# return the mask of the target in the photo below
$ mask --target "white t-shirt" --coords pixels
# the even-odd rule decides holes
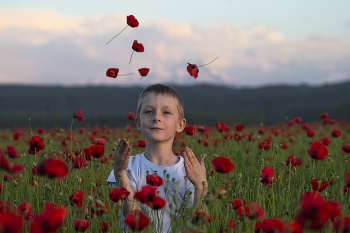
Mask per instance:
[[[130,156],[127,171],[131,170],[131,175],[126,172],[131,186],[135,187],[137,191],[141,191],[143,186],[147,185],[146,180],[147,175],[146,171],[149,171],[149,175],[156,174],[153,172],[157,171],[157,175],[163,178],[164,182],[162,186],[157,187],[157,191],[159,191],[159,197],[165,199],[166,205],[162,209],[158,210],[159,217],[163,216],[163,231],[164,233],[168,232],[171,220],[170,215],[170,209],[169,205],[172,204],[173,212],[174,214],[175,205],[173,199],[174,194],[175,196],[174,184],[171,179],[176,178],[175,185],[178,189],[176,194],[178,203],[177,204],[179,210],[184,208],[183,203],[187,195],[186,191],[192,191],[187,207],[191,207],[193,206],[195,191],[194,185],[190,182],[188,177],[186,183],[184,177],[186,174],[183,157],[180,156],[180,161],[176,164],[172,166],[166,167],[156,165],[151,162],[145,158],[144,153],[134,156]],[[151,208],[145,204],[139,202],[142,212],[150,217]],[[114,170],[112,170],[107,180],[107,182],[111,183],[113,187],[117,187],[116,181],[114,175]],[[164,188],[166,187],[167,177],[166,179],[166,174],[170,174],[168,185],[167,198],[165,198]],[[124,223],[124,216],[120,210],[120,215]],[[165,170],[168,172],[164,175],[163,171]],[[153,219],[157,222],[157,218]],[[165,213],[162,216],[162,211]],[[178,214],[174,216],[179,216]],[[170,228],[169,232],[172,230]]]

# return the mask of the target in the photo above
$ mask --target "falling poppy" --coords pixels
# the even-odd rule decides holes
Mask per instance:
[[[82,111],[80,108],[76,115],[75,113],[71,114],[73,115],[73,118],[77,118],[81,115]]]
[[[29,154],[35,154],[40,151],[45,149],[45,147],[44,143],[43,138],[42,138],[39,136],[32,136],[30,141],[29,142],[30,147],[28,151]]]
[[[144,48],[143,44],[137,42],[137,40],[134,40],[132,47],[133,50],[132,55],[131,55],[129,64],[130,64],[132,56],[135,51],[138,52],[144,52]]]
[[[196,64],[192,64],[188,63],[187,70],[189,74],[195,78],[199,77],[198,76],[199,69],[198,68],[202,66],[205,66],[210,64],[215,60],[218,58],[218,57],[214,59],[214,60],[207,64],[196,67],[198,66]]]
[[[130,15],[125,18],[127,18],[127,22],[128,26],[127,26],[119,33],[109,41],[105,44],[107,45],[109,43],[115,38],[123,31],[129,26],[133,28],[137,27],[139,26],[139,22],[138,21],[133,15]]]
[[[128,214],[125,219],[124,222],[126,224],[130,227],[131,227],[133,231],[141,231],[141,230],[149,225],[150,221],[147,216],[142,213],[143,212],[135,208],[135,210]]]
[[[69,171],[68,165],[60,159],[51,158],[49,159],[45,159],[40,162],[37,166],[37,171],[39,175],[45,175],[49,177],[50,178],[59,178],[68,175]]]
[[[114,201],[115,202],[119,202],[117,201],[122,200],[122,196],[124,195],[124,200],[127,199],[130,194],[130,193],[126,188],[122,187],[123,188],[114,188],[109,192],[109,196],[110,200]]]
[[[317,140],[315,140],[312,144],[308,151],[309,154],[311,158],[318,160],[321,160],[325,158],[328,154],[328,150],[326,146],[324,144]]]
[[[143,77],[147,76],[150,69],[146,68],[145,68],[138,69],[139,72],[142,77],[141,76],[140,81]]]
[[[146,183],[152,186],[157,187],[161,186],[165,183],[164,182],[163,178],[157,175],[157,174],[153,174],[151,175],[147,175],[146,178]]]
[[[235,165],[232,162],[230,158],[216,157],[211,162],[214,166],[216,171],[220,173],[227,173],[234,169],[235,169]]]
[[[106,75],[107,77],[116,78],[118,75],[119,71],[119,69],[117,68],[110,68],[106,71]],[[120,76],[124,76],[129,75],[134,73],[131,73],[127,74],[119,75]]]
[[[88,229],[89,225],[89,221],[88,220],[80,219],[74,219],[74,227],[75,231],[84,232]]]

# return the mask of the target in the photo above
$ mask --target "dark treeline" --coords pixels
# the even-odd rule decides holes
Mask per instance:
[[[333,118],[336,114],[343,120],[349,120],[350,102],[350,82],[340,84],[326,85],[318,87],[300,86],[273,86],[257,88],[246,88],[240,89],[207,85],[189,86],[178,86],[172,85],[181,95],[185,104],[185,116],[188,124],[212,125],[217,121],[222,121],[230,125],[242,123],[242,124],[255,123],[273,124],[300,116],[304,122],[317,121],[321,112],[326,112]],[[70,127],[72,114],[81,108],[86,121],[75,123],[75,126],[107,125],[111,127],[124,125],[134,122],[127,119],[128,112],[136,112],[138,98],[144,87],[131,87],[127,88],[115,87],[47,87],[2,85],[0,89],[0,127],[5,128],[13,126],[23,126],[27,124],[27,117],[31,118],[32,127]]]

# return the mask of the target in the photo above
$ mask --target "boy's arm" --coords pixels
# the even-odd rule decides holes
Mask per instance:
[[[138,209],[140,210],[138,203],[138,200],[134,198],[134,196],[137,191],[135,187],[131,186],[129,180],[125,171],[117,172],[119,171],[114,171],[115,179],[116,179],[117,187],[119,188],[123,187],[127,189],[130,193],[129,197],[125,200],[124,199],[123,214],[126,219],[127,214],[131,212],[136,209]],[[120,185],[119,182],[119,177],[121,177],[120,181]],[[133,202],[131,201],[136,201],[137,203]]]
[[[203,189],[203,185],[199,187],[196,187],[195,185],[195,192],[194,201],[193,205],[195,209],[199,209],[198,211],[203,212],[205,212],[206,216],[210,216],[208,214],[208,209],[206,203],[202,203],[202,201],[207,194],[208,190],[208,183],[206,182]],[[200,209],[199,208],[202,206],[202,208]]]

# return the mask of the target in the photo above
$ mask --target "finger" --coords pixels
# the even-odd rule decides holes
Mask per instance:
[[[196,161],[193,159],[196,159],[194,156],[193,152],[188,148],[186,150],[186,154],[188,158],[188,159],[192,165],[194,165]]]
[[[125,156],[130,157],[131,155],[131,153],[132,149],[130,145],[128,148],[127,155]]]
[[[120,144],[119,152],[122,156],[123,154],[123,152],[125,148],[125,140],[123,139],[121,139]]]
[[[129,143],[127,142],[123,143],[125,144],[124,149],[122,154],[124,158],[126,155],[129,147]]]

